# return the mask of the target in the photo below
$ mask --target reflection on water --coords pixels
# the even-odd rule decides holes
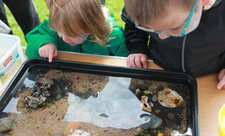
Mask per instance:
[[[32,87],[34,86],[35,82],[35,81],[28,79],[30,78],[25,78],[24,82],[22,83],[27,87],[33,88]]]
[[[22,112],[18,111],[17,112],[17,107],[18,101],[20,98],[21,97],[17,98],[12,98],[8,104],[3,111],[3,112],[7,113],[11,113],[22,114]]]
[[[130,82],[130,78],[123,78],[109,77],[109,80],[107,84],[104,88],[99,94],[97,98],[91,97],[87,99],[83,99],[69,92],[68,104],[69,102],[69,107],[63,119],[65,121],[66,121],[89,122],[96,125],[100,127],[112,127],[126,129],[130,129],[146,122],[140,118],[141,114],[145,113],[150,114],[143,111],[141,105],[141,103],[134,94],[130,91],[128,89]]]

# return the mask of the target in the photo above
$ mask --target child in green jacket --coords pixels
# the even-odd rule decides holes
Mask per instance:
[[[92,54],[106,55],[110,55],[126,57],[128,54],[128,50],[126,46],[122,27],[118,26],[112,14],[108,14],[107,8],[102,7],[99,0],[46,0],[50,13],[49,19],[44,21],[39,26],[35,28],[26,35],[26,39],[28,44],[26,51],[26,55],[30,58],[39,57],[48,58],[50,63],[54,57],[57,56],[57,50],[66,51],[85,53]]]

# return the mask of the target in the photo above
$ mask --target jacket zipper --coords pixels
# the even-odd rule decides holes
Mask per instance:
[[[185,67],[185,63],[184,65],[185,60],[184,59],[185,51],[185,47],[186,39],[187,35],[185,35],[182,43],[182,48],[181,59],[181,63],[183,72],[186,72]]]

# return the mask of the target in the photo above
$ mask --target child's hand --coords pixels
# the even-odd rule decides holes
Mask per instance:
[[[44,58],[49,58],[49,62],[52,62],[52,59],[57,56],[57,51],[56,47],[52,44],[50,43],[46,43],[48,44],[44,44],[44,45],[40,47],[38,51],[40,56]]]
[[[149,58],[147,55],[139,53],[134,53],[136,54],[130,54],[127,58],[127,66],[132,67],[143,68],[147,68],[147,61]]]
[[[220,80],[217,86],[218,90],[219,89],[225,88],[225,69],[223,69],[219,72],[218,79]]]

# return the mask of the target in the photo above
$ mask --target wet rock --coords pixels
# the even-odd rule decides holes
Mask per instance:
[[[13,120],[9,118],[5,117],[7,118],[4,118],[0,119],[0,132],[5,132],[11,130],[11,129],[13,125]]]
[[[138,88],[134,85],[132,84],[130,84],[128,88],[130,88],[128,89],[134,93],[136,92],[134,91]]]
[[[52,79],[48,78],[41,78],[39,79],[38,79],[37,83],[41,84],[40,87],[40,88],[44,90],[48,90],[50,87],[51,89],[51,87],[54,83],[54,81]]]
[[[148,90],[148,86],[140,84],[137,84],[137,88],[138,88],[143,91],[144,90]]]
[[[49,89],[54,85],[54,81],[48,78],[42,78],[38,79],[36,83],[34,85],[32,89],[32,91],[31,95],[26,96],[25,99],[25,103],[24,103],[26,107],[36,108],[40,106],[44,106],[45,104],[46,98],[50,96]]]
[[[46,97],[44,97],[41,95],[38,97],[29,96],[25,97],[26,103],[25,102],[26,107],[37,108],[38,106],[42,106],[44,103],[46,99]]]
[[[52,98],[55,98],[57,100],[61,99],[63,96],[63,91],[62,91],[57,83],[55,83],[49,90],[49,92]]]
[[[143,129],[153,129],[157,128],[162,124],[162,120],[160,118],[151,116],[152,115],[145,114],[140,117],[145,119],[143,120],[150,120],[148,122],[141,125]]]

